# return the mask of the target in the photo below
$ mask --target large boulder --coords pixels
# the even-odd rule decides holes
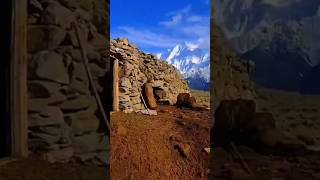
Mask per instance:
[[[176,106],[179,108],[183,108],[184,107],[189,108],[193,108],[197,106],[196,103],[196,99],[189,94],[191,93],[180,93],[177,98]]]
[[[154,96],[152,84],[150,83],[145,83],[143,86],[143,93],[145,97],[146,101],[147,104],[150,109],[155,109],[157,108],[157,104],[156,100]]]
[[[228,148],[231,143],[241,144],[250,146],[263,153],[276,153],[280,152],[289,153],[298,153],[303,152],[305,147],[302,142],[295,138],[278,130],[276,126],[272,113],[257,113],[255,101],[238,99],[239,100],[225,100],[221,102],[214,113],[215,121],[212,133],[213,145]]]

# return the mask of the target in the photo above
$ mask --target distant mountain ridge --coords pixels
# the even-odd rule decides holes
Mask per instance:
[[[254,61],[256,65],[256,72],[254,78],[257,85],[269,88],[274,88],[293,91],[299,91],[303,93],[316,93],[320,93],[320,89],[320,85],[311,76],[317,74],[320,62],[320,34],[317,32],[320,27],[320,0],[218,0],[213,2],[213,17],[216,24],[222,29],[230,44],[242,58]]]
[[[169,50],[160,57],[170,64],[176,67],[180,71],[184,78],[188,81],[189,85],[192,89],[205,90],[210,90],[210,58],[208,50],[202,49],[192,45],[184,43],[185,44],[177,44],[174,48]]]

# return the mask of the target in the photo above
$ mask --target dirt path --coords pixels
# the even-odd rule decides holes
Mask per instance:
[[[207,179],[207,172],[209,159],[210,155],[202,150],[210,145],[210,115],[209,111],[204,111],[200,112],[188,110],[181,110],[174,107],[166,106],[162,106],[158,112],[158,116],[152,116],[133,114],[116,113],[112,115],[111,150],[111,155],[110,159],[111,167],[111,177],[118,180],[125,179],[146,179],[150,180],[157,179]]]
[[[5,165],[0,166],[0,180],[108,180],[109,178],[108,167],[99,167],[92,165],[85,165],[77,163],[55,164],[51,164],[46,161],[42,160],[38,158],[31,157],[27,159],[23,159],[9,163]]]

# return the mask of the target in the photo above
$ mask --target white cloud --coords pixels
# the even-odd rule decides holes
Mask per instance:
[[[187,48],[191,51],[193,51],[198,48],[199,48],[199,45],[197,44],[192,43],[188,42],[186,42],[186,44]]]
[[[188,5],[181,9],[176,11],[167,13],[167,18],[162,21],[158,23],[161,27],[137,28],[125,26],[118,28],[117,34],[112,33],[117,37],[124,37],[128,38],[133,42],[138,45],[161,48],[165,48],[164,52],[167,48],[172,48],[178,44],[186,44],[190,50],[194,50],[197,48],[202,48],[209,49],[210,45],[210,17],[197,14],[192,12],[192,6]]]
[[[156,56],[158,59],[161,59],[162,55],[162,53],[157,53]]]
[[[168,21],[163,21],[159,23],[159,24],[163,25],[167,27],[173,27],[179,25],[182,19],[182,15],[181,14],[177,14],[179,15],[176,15],[170,18],[172,19]]]
[[[204,19],[203,18],[202,16],[192,15],[194,16],[187,17],[186,21],[188,22],[192,22],[190,23],[195,22],[200,22]]]
[[[147,29],[138,29],[130,27],[120,27],[118,28],[124,32],[120,34],[117,35],[120,37],[125,37],[138,44],[142,44],[150,46],[155,47],[165,48],[172,47],[178,43],[176,42],[183,42],[183,40],[172,37],[164,33],[159,33],[153,32]]]

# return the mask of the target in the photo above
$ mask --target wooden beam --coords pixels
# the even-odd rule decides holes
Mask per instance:
[[[27,38],[27,0],[13,0],[12,3],[12,41],[11,56],[11,88],[11,111],[12,133],[12,157],[28,157],[27,132],[28,111],[27,102]]]
[[[119,63],[118,59],[115,59],[113,63],[113,111],[118,112],[119,110]]]

